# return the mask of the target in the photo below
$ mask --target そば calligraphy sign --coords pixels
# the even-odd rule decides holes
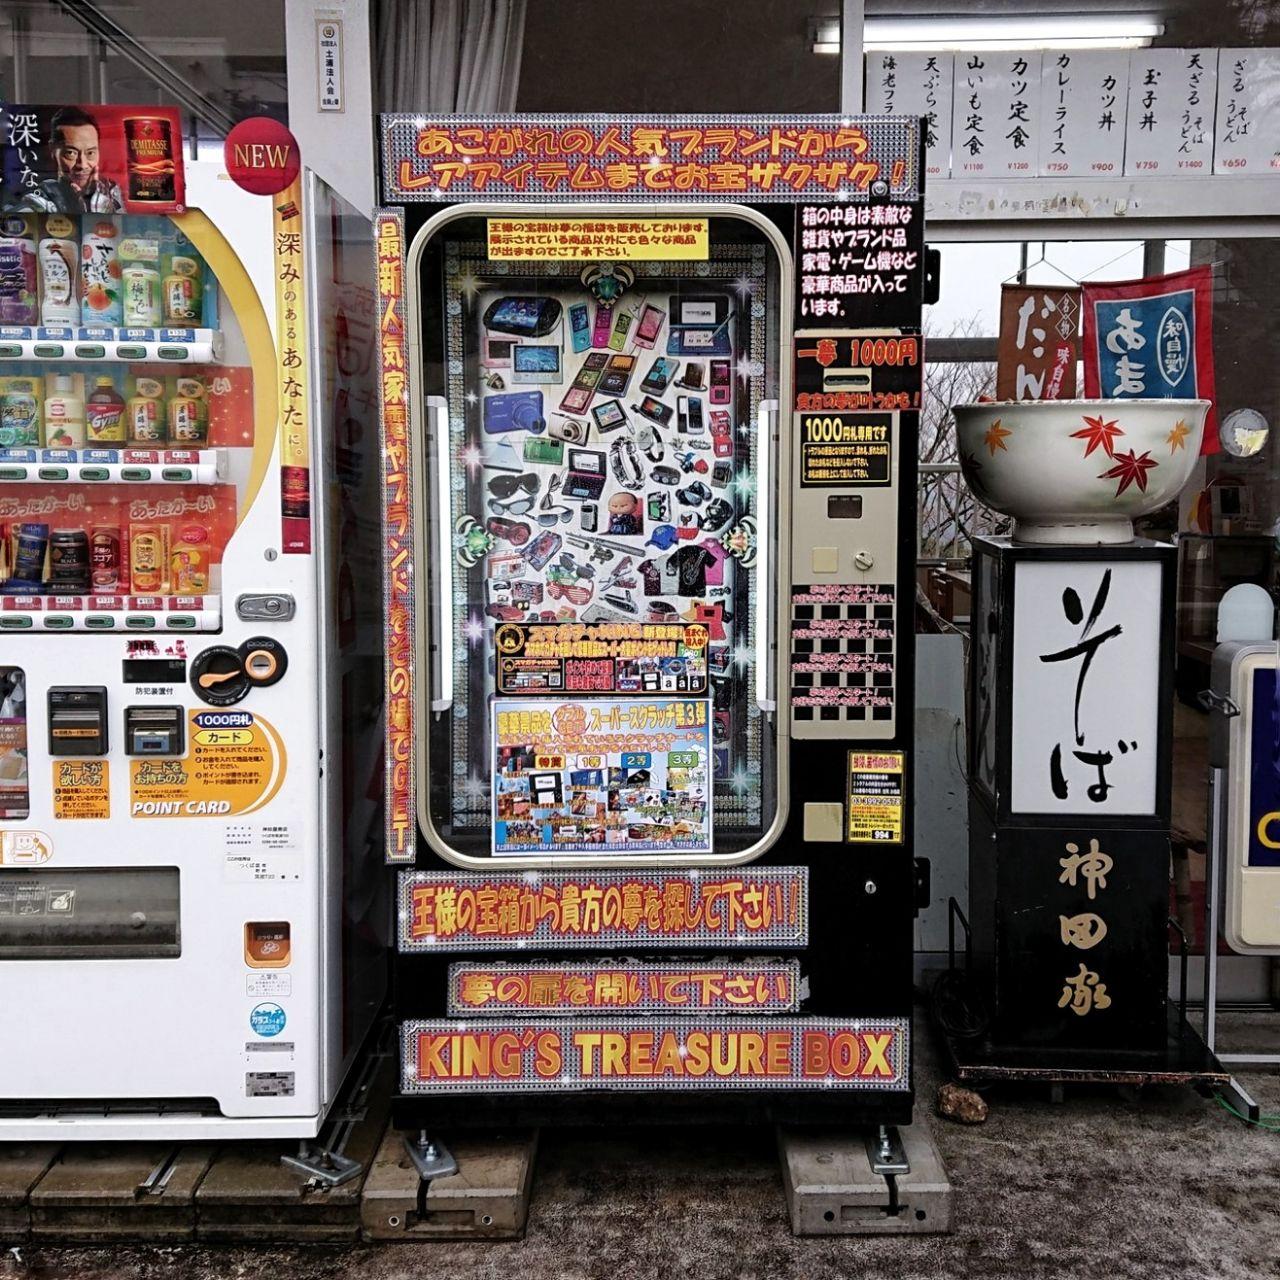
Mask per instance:
[[[1216,399],[1212,343],[1212,268],[1201,265],[1182,272],[1138,280],[1082,286],[1085,395],[1092,398]],[[1201,453],[1216,453],[1219,448],[1216,415],[1211,404]]]

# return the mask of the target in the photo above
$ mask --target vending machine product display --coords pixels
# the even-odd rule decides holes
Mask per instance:
[[[381,604],[377,591],[375,316],[369,224],[307,171],[272,197],[249,194],[217,163],[184,163],[179,112],[147,107],[8,107],[3,108],[4,167],[0,219],[0,1004],[9,1051],[0,1062],[0,1138],[314,1136],[383,995],[385,890],[380,861]]]
[[[403,1057],[395,1117],[402,1126],[615,1114],[622,1094],[645,1114],[812,1116],[910,1121],[913,882],[910,823],[916,434],[922,361],[919,325],[924,277],[920,122],[904,118],[389,118],[381,121],[385,208],[375,213],[383,419],[389,861],[399,864],[396,1013]]]

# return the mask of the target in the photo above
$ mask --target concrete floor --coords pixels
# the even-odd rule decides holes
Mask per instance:
[[[544,1132],[526,1240],[520,1243],[240,1249],[207,1248],[30,1250],[0,1256],[1,1280],[145,1280],[270,1276],[274,1280],[362,1277],[389,1280],[432,1274],[450,1280],[583,1280],[690,1276],[739,1280],[952,1277],[1022,1280],[1056,1277],[1247,1280],[1280,1275],[1280,1134],[1245,1126],[1190,1090],[1077,1090],[1053,1106],[1042,1090],[992,1092],[990,1120],[981,1128],[959,1128],[931,1114],[938,1076],[935,1056],[922,1030],[917,1075],[920,1121],[931,1125],[956,1192],[954,1235],[890,1240],[798,1240],[789,1231],[772,1134],[765,1131],[652,1130],[611,1133]],[[1254,1048],[1280,1050],[1280,1014],[1231,1018],[1237,1040],[1248,1032]],[[1243,1077],[1266,1112],[1280,1112],[1280,1076],[1252,1075]]]

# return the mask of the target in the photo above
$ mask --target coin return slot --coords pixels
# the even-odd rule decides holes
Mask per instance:
[[[827,518],[832,519],[857,519],[862,517],[863,511],[863,500],[861,495],[842,495],[829,495],[827,501]]]
[[[185,750],[184,715],[183,708],[176,706],[131,706],[125,708],[125,731],[126,751],[130,756],[165,757],[181,756]]]
[[[253,650],[248,655],[245,664],[245,670],[249,677],[256,682],[260,682],[270,680],[278,670],[279,664],[275,655],[265,650]]]

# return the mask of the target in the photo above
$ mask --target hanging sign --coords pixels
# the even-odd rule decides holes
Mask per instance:
[[[1041,53],[1037,51],[974,51],[955,54],[954,67],[953,173],[957,176],[1034,176],[1037,169],[1041,121]]]
[[[894,50],[866,55],[866,109],[869,114],[898,115],[923,118],[926,150],[926,173],[931,179],[949,176],[952,124],[954,61],[951,56],[942,52],[916,53]]]
[[[1218,92],[1214,173],[1273,173],[1280,170],[1280,48],[1247,48],[1218,50]]]
[[[1212,170],[1217,69],[1216,49],[1150,49],[1135,50],[1131,55],[1126,129],[1125,174],[1136,176],[1204,176]]]
[[[1002,400],[1046,400],[1075,398],[1077,391],[1077,362],[1079,358],[1080,287],[1048,288],[1006,285],[1002,286],[997,363],[996,398]]]
[[[1212,268],[1200,265],[1186,271],[1138,280],[1082,286],[1085,395],[1091,398],[1215,399],[1212,335]],[[1216,412],[1210,405],[1201,453],[1214,454],[1219,450]]]
[[[1041,83],[1041,129],[1039,149],[1039,174],[1046,176],[1119,176],[1123,171],[1129,57],[1126,52],[1115,50],[1063,50],[1044,53]]]

